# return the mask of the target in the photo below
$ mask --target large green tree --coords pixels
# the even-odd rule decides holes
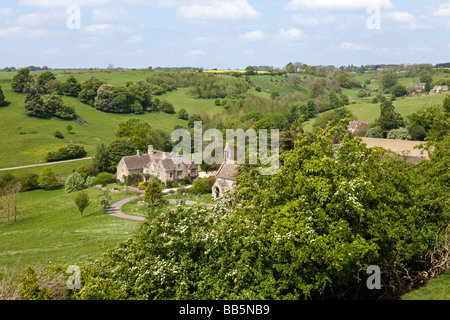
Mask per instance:
[[[26,94],[24,102],[26,114],[33,117],[44,118],[50,116],[51,114],[47,108],[37,88],[33,87],[31,87]]]
[[[54,187],[58,182],[54,171],[52,168],[43,168],[39,176],[38,182],[40,187],[44,189],[50,189]]]
[[[0,87],[0,106],[4,105],[5,103],[5,98],[1,85]]]
[[[137,149],[133,141],[127,138],[116,138],[107,147],[106,151],[108,158],[107,164],[109,165],[108,172],[115,173],[118,165],[122,157],[127,156],[135,155]]]
[[[400,114],[395,111],[395,107],[391,101],[386,101],[380,104],[380,117],[375,120],[376,125],[380,127],[383,131],[385,136],[389,131],[393,129],[397,129],[404,126],[404,122],[403,118]]]
[[[11,83],[11,87],[14,92],[23,93],[25,89],[25,85],[30,82],[31,82],[33,78],[30,74],[30,70],[27,68],[23,68],[18,71],[18,72],[12,79]]]

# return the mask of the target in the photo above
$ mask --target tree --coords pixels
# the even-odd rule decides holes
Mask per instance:
[[[339,83],[340,86],[344,88],[350,88],[350,76],[345,71],[341,71],[337,73],[336,73],[335,77],[338,79]]]
[[[63,90],[61,82],[57,80],[50,80],[45,84],[44,89],[45,89],[44,92],[46,92],[48,94],[52,94],[52,93],[56,94],[61,95],[63,94]]]
[[[335,93],[331,91],[328,96],[330,107],[331,109],[335,109],[340,107],[342,106],[341,101],[339,98],[339,96]]]
[[[94,107],[99,110],[103,111],[107,111],[111,112],[112,108],[111,104],[115,97],[114,88],[114,86],[107,84],[103,84],[98,90],[95,98]]]
[[[395,112],[395,107],[391,101],[384,101],[380,106],[381,113],[379,118],[375,120],[376,125],[380,127],[383,131],[386,136],[388,131],[404,126],[404,121],[401,115]]]
[[[188,120],[189,116],[189,115],[185,109],[183,108],[184,109],[180,109],[178,112],[178,118],[184,120]]]
[[[109,170],[110,165],[109,164],[109,159],[106,146],[103,143],[97,146],[97,148],[96,155],[94,159],[94,167],[98,169],[100,172],[104,172]]]
[[[149,145],[153,145],[157,147],[156,135],[154,131],[151,127],[148,122],[138,118],[133,118],[119,122],[118,129],[114,132],[117,138],[127,138],[131,140],[136,148],[142,151],[147,150]]]
[[[80,174],[75,172],[68,176],[68,177],[65,183],[65,193],[69,193],[76,192],[82,190],[86,188],[86,182]]]
[[[22,184],[19,182],[13,182],[0,189],[0,212],[3,212],[3,216],[6,218],[7,224],[11,224],[11,217],[13,220],[13,222],[16,222],[16,218],[19,213],[17,205],[18,205],[19,195],[22,189]]]
[[[25,88],[25,85],[30,82],[31,82],[33,78],[30,74],[30,70],[27,68],[23,68],[18,71],[18,72],[12,79],[11,83],[11,87],[13,91],[19,93],[23,93]]]
[[[38,182],[40,187],[46,190],[48,190],[54,187],[58,182],[56,178],[54,170],[48,167],[43,169],[42,169],[40,173]]]
[[[396,73],[392,72],[383,72],[380,76],[379,80],[381,89],[384,90],[388,89],[397,84],[397,77]]]
[[[109,190],[104,190],[98,195],[97,199],[97,203],[99,204],[103,211],[105,211],[108,209],[112,202],[112,198],[111,194]]]
[[[391,88],[391,93],[396,97],[405,96],[407,94],[407,90],[403,85],[399,84],[397,84]]]
[[[5,98],[4,94],[2,90],[2,88],[0,85],[0,106],[4,105],[5,103]]]
[[[162,191],[163,189],[159,182],[155,179],[151,179],[148,183],[148,184],[145,190],[144,201],[150,206],[157,206],[161,203],[162,197]]]
[[[165,100],[161,101],[159,106],[161,111],[165,112],[166,113],[171,114],[175,113],[175,111],[173,105],[169,102]]]
[[[56,78],[54,74],[50,71],[46,71],[42,73],[41,73],[37,80],[40,91],[44,93],[48,93],[45,87],[48,82],[52,80],[56,80]]]
[[[450,95],[446,95],[445,99],[444,97],[443,106],[444,112],[449,113],[450,113]]]
[[[65,95],[74,97],[78,97],[79,94],[81,90],[81,86],[77,79],[72,75],[70,75],[62,85],[62,91],[64,94]]]
[[[197,121],[203,121],[202,117],[200,115],[196,114],[193,114],[189,116],[188,123],[188,128],[194,128],[194,122]]]
[[[74,199],[74,201],[81,215],[81,219],[83,219],[83,214],[86,208],[89,206],[90,202],[89,197],[86,191],[81,191],[79,192],[78,192]]]
[[[33,117],[44,118],[49,116],[49,113],[43,100],[37,89],[33,87],[32,89],[31,87],[25,97],[25,102],[24,100],[26,114]]]
[[[71,125],[67,125],[66,128],[67,132],[70,134],[72,134],[73,127]]]
[[[102,81],[95,78],[96,77],[91,77],[90,79],[86,81],[81,84],[81,89],[78,95],[79,100],[84,103],[94,106],[95,102],[95,98],[97,97],[97,92],[98,90],[105,82]]]
[[[108,158],[107,163],[109,166],[107,171],[112,173],[116,172],[117,166],[122,158],[122,157],[127,156],[135,155],[137,149],[135,145],[131,139],[127,138],[116,138],[109,144],[106,150]]]

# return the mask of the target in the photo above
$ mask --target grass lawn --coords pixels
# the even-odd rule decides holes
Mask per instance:
[[[122,210],[125,214],[137,216],[145,217],[147,213],[147,209],[146,206],[137,206],[137,202],[143,200],[141,199],[137,200],[134,200],[127,203],[123,205]],[[200,196],[202,200],[198,203],[203,204],[205,204],[204,200],[203,200],[206,195],[207,199],[206,205],[207,204],[216,204],[216,203],[213,199],[211,194],[204,194]],[[176,199],[175,195],[171,195],[169,196],[165,196],[164,199]],[[174,207],[177,205],[173,204],[168,204],[165,206],[170,207]],[[191,201],[195,201],[196,196],[193,196],[193,200]],[[189,198],[186,199],[189,200]]]
[[[65,194],[63,188],[49,191],[39,190],[21,193],[19,204],[20,214],[16,223],[8,225],[5,218],[0,219],[0,266],[7,267],[17,266],[21,268],[29,264],[40,266],[44,266],[50,263],[79,264],[88,262],[98,258],[104,249],[115,247],[118,243],[131,237],[138,228],[139,222],[112,217],[103,212],[96,202],[96,197],[101,192],[93,188],[87,189],[90,199],[90,206],[85,210],[83,220],[73,200],[77,193]],[[114,201],[128,197],[134,194],[122,192],[112,194]]]
[[[401,297],[402,300],[450,300],[450,273],[443,273],[437,277],[428,281],[425,286],[418,289],[412,291],[406,294]]]

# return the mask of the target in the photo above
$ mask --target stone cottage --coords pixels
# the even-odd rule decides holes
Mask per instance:
[[[215,183],[212,187],[212,195],[215,200],[222,195],[225,190],[233,187],[234,181],[234,175],[236,174],[238,165],[235,162],[231,157],[231,151],[227,143],[224,152],[224,157],[225,161],[221,165],[216,174],[216,179]]]
[[[354,136],[363,137],[364,137],[367,132],[370,128],[370,124],[369,122],[361,121],[350,121],[349,124],[348,129]]]
[[[164,182],[170,181],[175,182],[181,182],[185,177],[189,177],[191,182],[198,177],[198,168],[194,161],[187,158],[181,155],[155,150],[154,150],[152,145],[149,145],[147,154],[141,154],[139,150],[138,150],[136,155],[132,156],[123,157],[117,167],[117,179],[124,183],[124,177],[134,174],[142,174],[140,175],[148,174],[153,177],[155,177]]]

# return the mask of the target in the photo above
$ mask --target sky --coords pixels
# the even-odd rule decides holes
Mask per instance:
[[[450,62],[450,1],[345,0],[183,0],[0,0],[0,67],[47,66],[51,68],[105,68],[109,65],[124,68],[171,67],[192,67],[210,69],[243,69],[247,66],[264,65],[282,69],[289,62],[299,62],[311,65],[333,65],[337,67],[352,65],[436,63]]]

